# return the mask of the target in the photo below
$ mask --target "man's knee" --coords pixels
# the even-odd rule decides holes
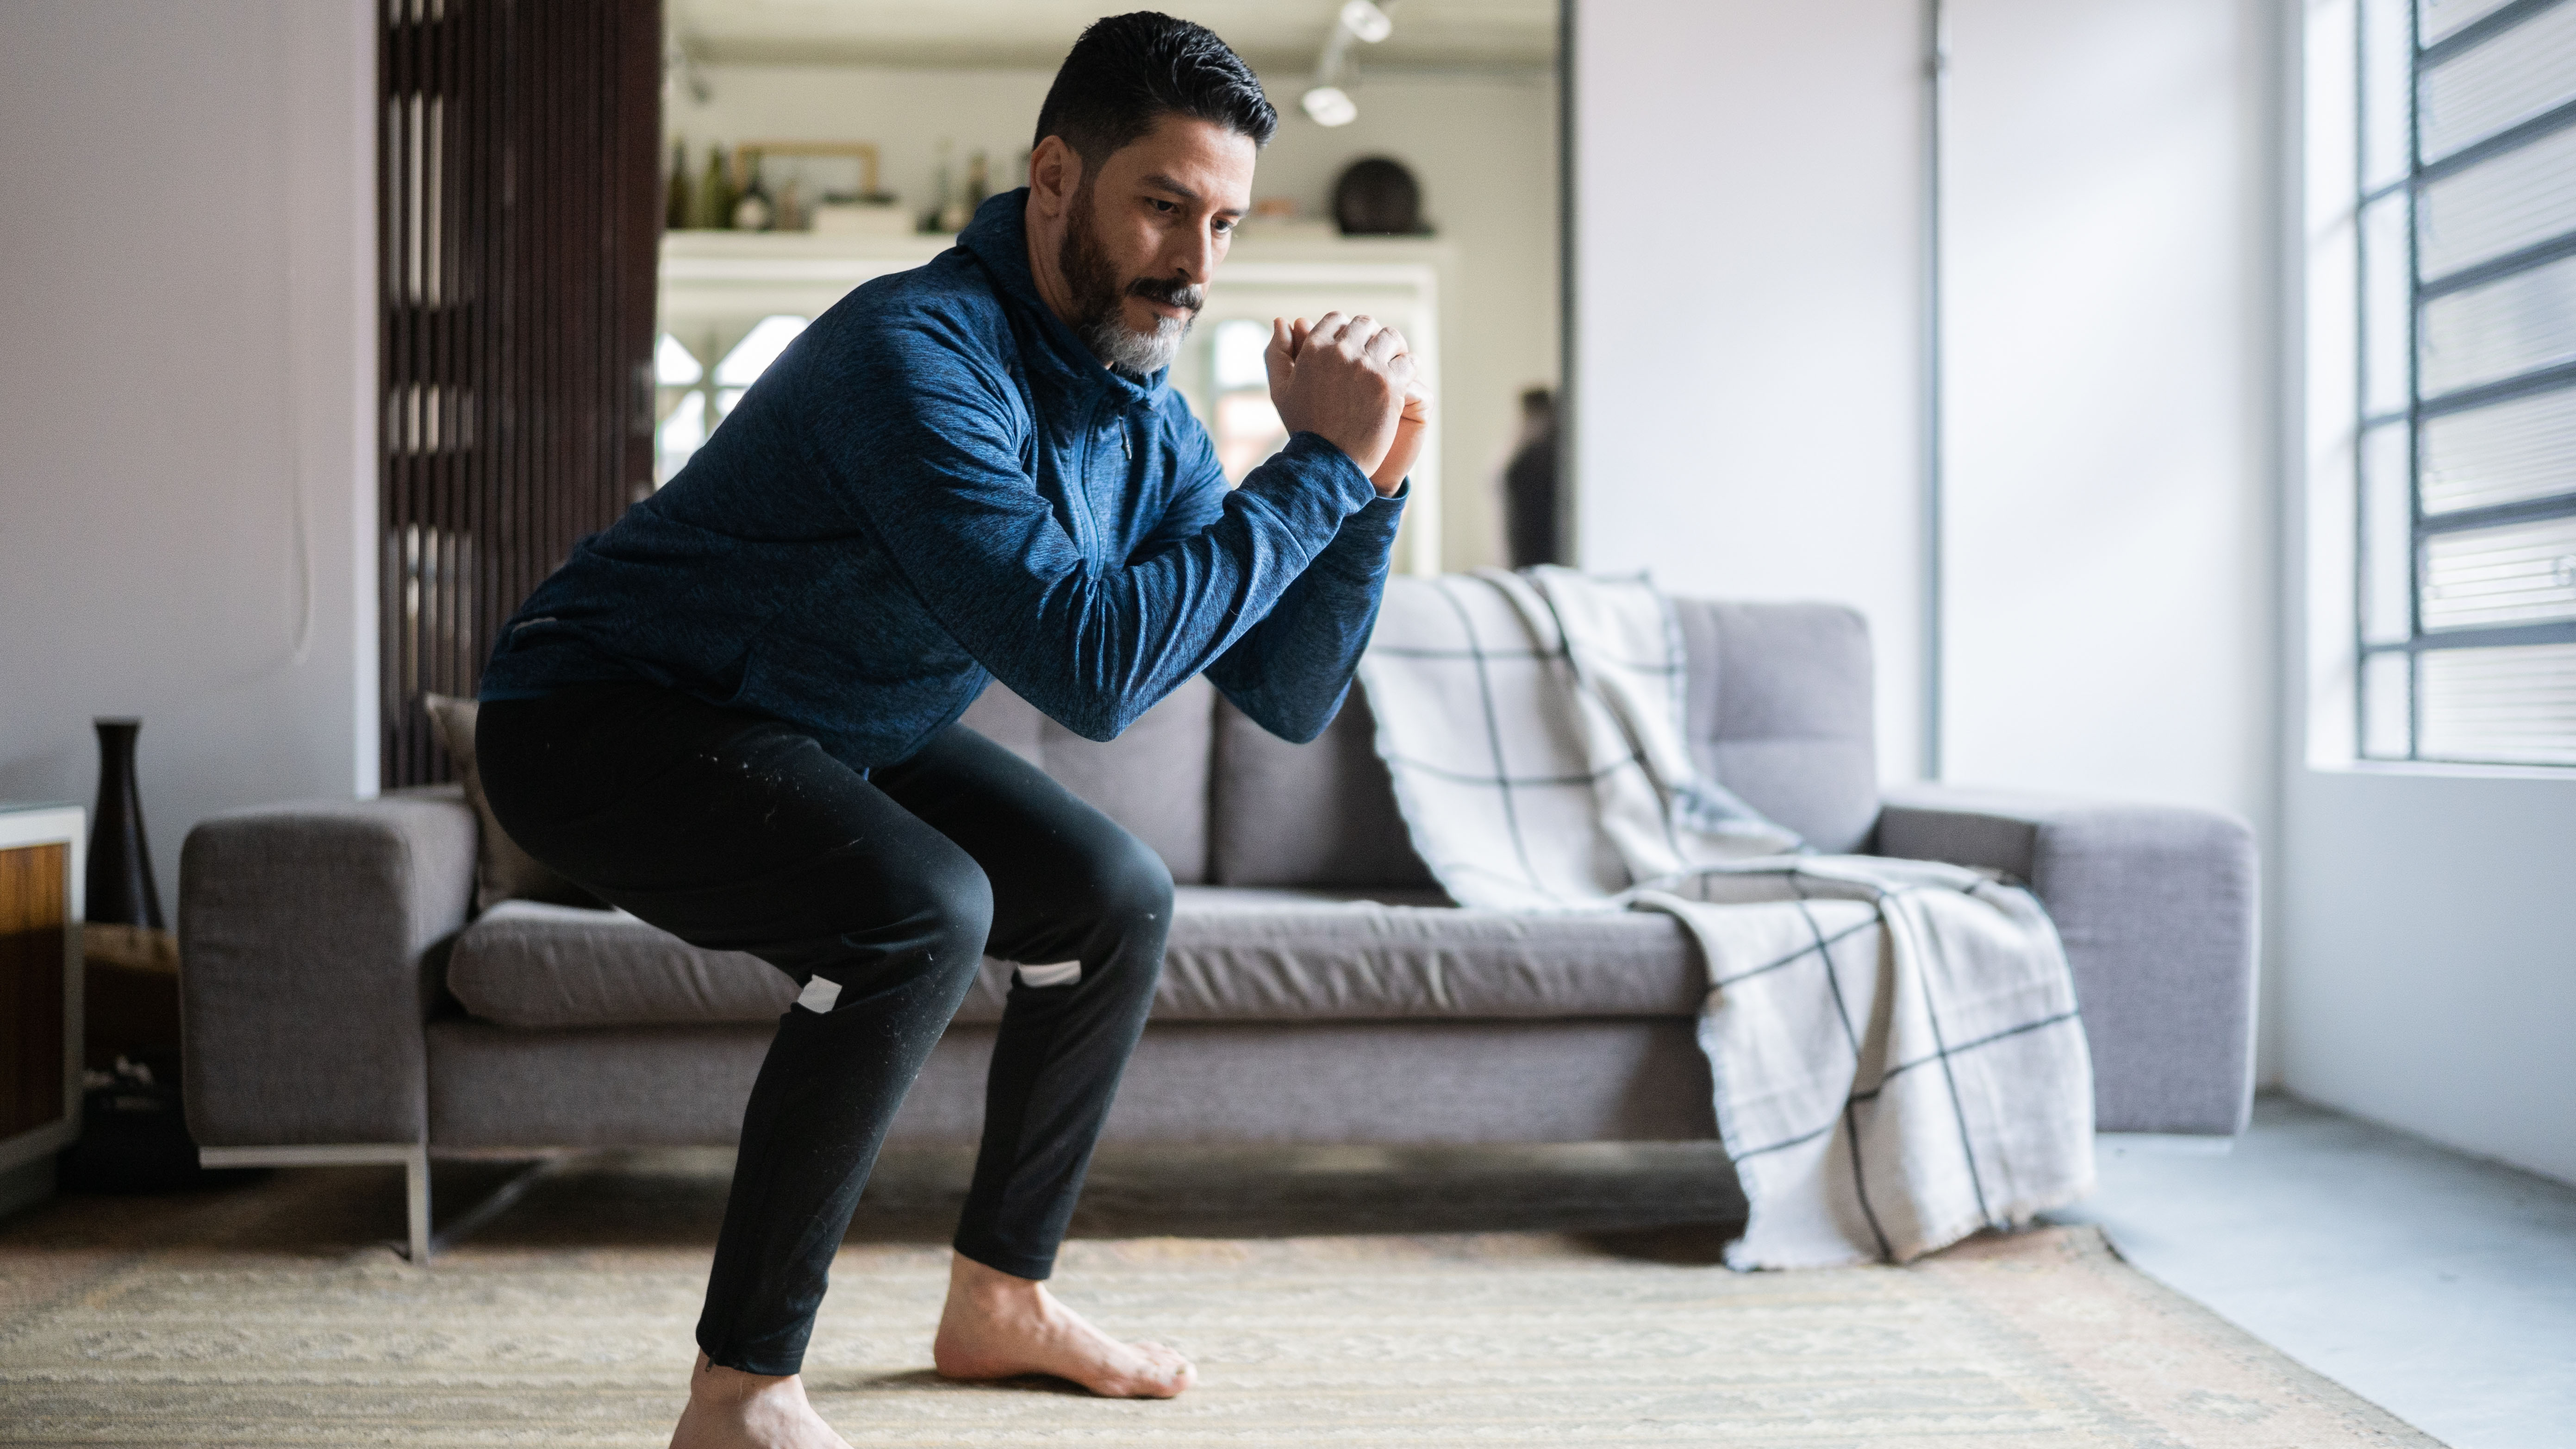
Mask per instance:
[[[1121,829],[1116,848],[1099,853],[1090,863],[1085,883],[1090,897],[1096,958],[1120,996],[1150,997],[1159,978],[1163,956],[1162,945],[1172,918],[1174,887],[1169,868],[1155,851]]]
[[[1042,944],[1017,948],[1073,958],[1061,961],[1020,959],[1019,981],[1031,987],[1064,986],[1079,980],[1099,980],[1104,970],[1138,991],[1150,992],[1161,967],[1161,945],[1171,919],[1174,887],[1168,867],[1152,849],[1125,830],[1113,827],[1090,836],[1083,849],[1061,858],[1049,874],[1046,904],[1032,903],[1039,915],[1052,919]]]
[[[982,869],[960,852],[957,859],[922,882],[921,930],[926,942],[925,968],[961,984],[978,970],[992,929],[995,906],[991,883]]]
[[[859,994],[930,987],[934,993],[963,997],[980,964],[994,914],[993,888],[982,870],[960,850],[891,869],[882,861],[853,862],[829,890],[836,903],[814,936],[769,959],[808,982],[797,1003],[826,1014]]]
[[[1096,855],[1090,863],[1088,886],[1103,924],[1125,929],[1167,929],[1171,916],[1175,887],[1168,867],[1158,854],[1131,833],[1118,830],[1114,846]]]

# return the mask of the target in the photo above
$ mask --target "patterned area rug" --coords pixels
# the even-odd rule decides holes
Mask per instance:
[[[2128,1268],[2089,1227],[1981,1238],[1913,1266],[1740,1275],[1715,1265],[1722,1234],[1708,1230],[1087,1237],[1069,1245],[1056,1283],[1067,1299],[1114,1330],[1174,1342],[1200,1362],[1201,1386],[1175,1403],[1101,1402],[1048,1380],[961,1387],[934,1377],[927,1352],[946,1277],[938,1234],[956,1164],[933,1164],[908,1200],[898,1164],[843,1251],[806,1370],[819,1409],[856,1446],[1079,1444],[1154,1449],[1572,1444],[2322,1449],[2435,1443]],[[625,1163],[558,1175],[474,1240],[416,1270],[377,1242],[399,1228],[396,1184],[367,1170],[283,1172],[247,1189],[172,1198],[66,1200],[0,1229],[0,1444],[662,1445],[675,1416],[723,1178]],[[1110,1175],[1107,1196],[1128,1221],[1192,1232],[1191,1203],[1141,1204]],[[1314,1176],[1261,1179],[1236,1187],[1292,1205]],[[1335,1219],[1350,1219],[1353,1186],[1345,1173]]]

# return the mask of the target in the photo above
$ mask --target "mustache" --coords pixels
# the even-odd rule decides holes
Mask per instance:
[[[1204,306],[1204,288],[1169,279],[1140,278],[1130,283],[1126,290],[1129,294],[1183,309],[1194,314]]]

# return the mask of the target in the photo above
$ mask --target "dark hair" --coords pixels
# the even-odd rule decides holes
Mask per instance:
[[[1167,114],[1178,114],[1220,125],[1265,146],[1277,129],[1277,112],[1266,99],[1252,70],[1219,37],[1200,25],[1147,10],[1099,19],[1083,31],[1060,68],[1041,109],[1033,145],[1052,135],[1061,136],[1092,169],[1120,148],[1144,136]]]

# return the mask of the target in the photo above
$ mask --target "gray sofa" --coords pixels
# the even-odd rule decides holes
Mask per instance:
[[[1107,746],[1077,738],[996,686],[966,718],[1133,829],[1168,861],[1180,893],[1155,1014],[1109,1120],[1111,1140],[1190,1144],[1667,1141],[1713,1138],[1708,1069],[1693,1038],[1704,974],[1679,924],[1662,914],[1535,918],[1450,907],[1408,844],[1359,693],[1314,744],[1279,742],[1194,680]],[[730,1144],[774,1019],[794,995],[788,978],[750,957],[697,950],[624,915],[514,902],[472,915],[477,817],[453,790],[248,810],[200,824],[183,851],[181,914],[187,1115],[209,1165],[397,1161],[410,1169],[414,1258],[429,1252],[428,1161],[433,1156],[514,1157],[581,1148]],[[2082,998],[2103,1131],[2230,1135],[2243,1127],[2250,1097],[2256,862],[2246,827],[2211,812],[1915,787],[1881,795],[1874,775],[1870,645],[1859,617],[1837,606],[1682,602],[1693,741],[1713,775],[1821,848],[1991,865],[2032,884],[2060,927]],[[896,1120],[897,1142],[972,1143],[979,1132],[983,1074],[1008,968],[992,962]]]

